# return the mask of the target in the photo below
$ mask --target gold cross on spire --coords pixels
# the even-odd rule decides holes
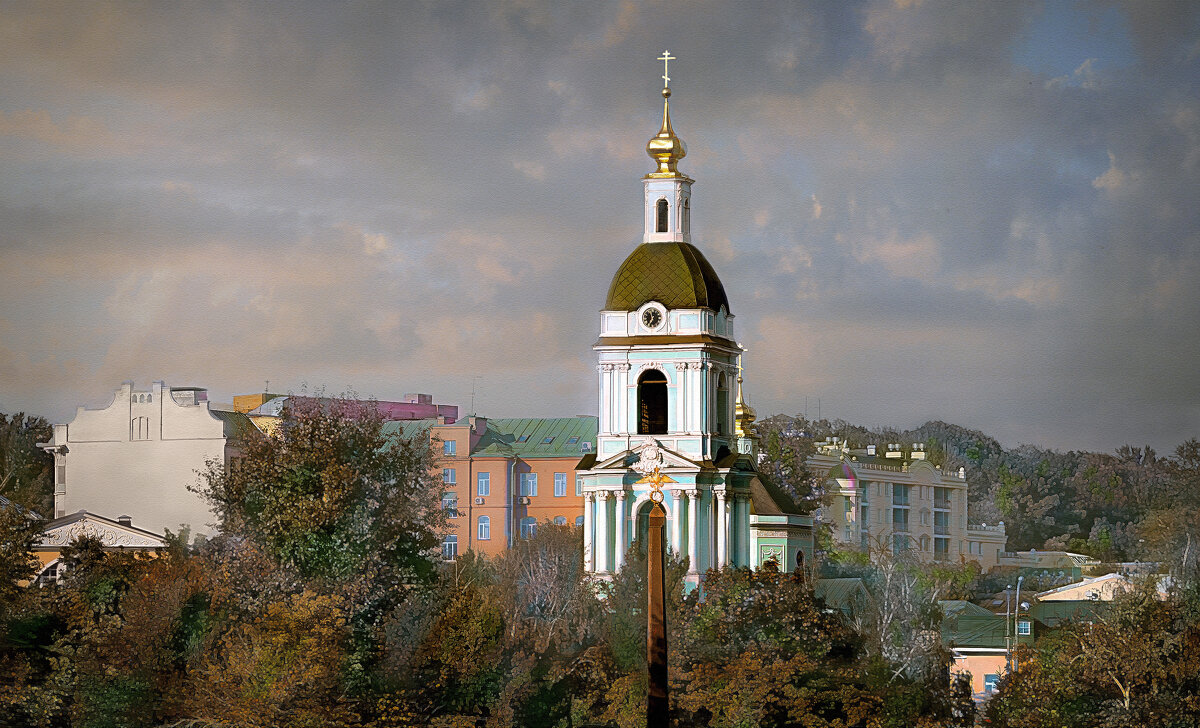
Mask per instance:
[[[662,56],[658,57],[658,60],[664,60],[664,74],[662,77],[664,81],[664,88],[669,88],[669,83],[670,79],[669,74],[669,61],[677,58],[670,55],[669,50],[665,50]]]

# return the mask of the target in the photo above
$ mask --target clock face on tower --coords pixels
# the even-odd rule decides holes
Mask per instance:
[[[646,328],[653,329],[658,328],[662,321],[662,314],[658,309],[650,308],[644,311],[641,318],[643,324]]]

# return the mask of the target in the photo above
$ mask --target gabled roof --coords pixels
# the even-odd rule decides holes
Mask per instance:
[[[593,452],[597,446],[598,418],[591,416],[555,418],[515,418],[487,419],[485,431],[469,454],[479,457],[514,457],[522,459],[569,458],[585,455],[585,443]],[[398,433],[407,440],[417,436],[426,437],[431,428],[470,428],[470,419],[465,417],[450,425],[439,425],[433,419],[398,421],[384,423],[384,432]]]
[[[223,422],[224,434],[227,438],[235,438],[244,437],[251,434],[259,434],[260,430],[255,426],[250,418],[244,413],[234,411],[213,409],[210,408],[209,413],[215,418]]]
[[[997,615],[981,606],[965,600],[942,600],[938,602],[947,617],[993,617]]]
[[[1083,601],[1055,601],[1037,602],[1032,605],[1030,613],[1033,618],[1049,627],[1054,627],[1064,622],[1091,622],[1098,618],[1111,606],[1111,602],[1085,600]]]
[[[822,600],[829,607],[835,609],[849,616],[866,605],[870,598],[870,594],[862,579],[849,577],[847,578],[829,578],[816,580],[814,584],[814,596]]]
[[[755,476],[751,483],[751,496],[755,515],[781,515],[786,514],[801,515],[801,511],[793,499],[781,489]]]
[[[963,600],[944,600],[938,602],[944,613],[941,629],[942,640],[949,646],[959,647],[1005,648],[1008,625],[1005,616],[995,614],[980,606]]]
[[[83,535],[99,537],[106,547],[113,548],[123,547],[134,548],[163,548],[167,545],[163,535],[110,519],[82,510],[50,521],[44,528],[41,542],[36,548],[40,550],[53,550],[61,548]]]

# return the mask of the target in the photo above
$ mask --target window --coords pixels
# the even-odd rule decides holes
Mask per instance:
[[[532,517],[525,517],[520,520],[520,537],[523,539],[532,539],[536,534],[537,526],[536,519]]]
[[[578,527],[582,527],[584,523],[584,516],[577,516],[575,521],[575,525]]]
[[[900,554],[909,549],[909,540],[907,535],[901,534],[893,534],[892,541],[893,553]]]
[[[1031,633],[1031,625],[1030,621],[1024,620],[1019,620],[1017,624],[1017,634],[1021,636],[1029,636]]]
[[[457,556],[457,551],[458,539],[457,535],[448,535],[444,537],[442,544],[442,556],[444,560],[454,560]]]
[[[951,508],[949,489],[942,487],[934,487],[934,508],[947,509]]]
[[[893,509],[892,530],[896,532],[909,532],[909,510],[904,508]]]
[[[446,511],[448,518],[457,518],[458,514],[457,503],[457,493],[449,492],[442,495],[442,507],[444,511]]]
[[[724,372],[718,375],[717,381],[716,398],[716,434],[728,434],[730,431],[728,420],[729,420],[729,391],[728,380]]]
[[[579,441],[579,437],[577,436],[572,436],[567,439],[567,444],[577,444]]]
[[[567,522],[566,517],[562,516],[556,516],[553,521],[555,525],[565,526]]]
[[[577,475],[575,481],[575,496],[582,496],[583,492],[583,478],[581,475]]]
[[[557,497],[562,497],[566,495],[567,479],[566,473],[554,473],[554,495]]]
[[[546,445],[551,444],[555,438],[553,437],[555,436],[549,436],[542,439],[541,444]]]
[[[863,524],[869,524],[869,506],[864,505],[860,507],[861,516],[860,521]]]
[[[936,536],[934,538],[934,561],[947,561],[949,553],[949,538]]]
[[[490,517],[485,515],[478,518],[477,535],[477,540],[490,540]]]
[[[934,533],[937,535],[949,535],[949,513],[944,511],[934,511]]]
[[[999,674],[985,674],[984,679],[984,692],[990,694],[995,692],[999,679]]]
[[[902,506],[908,506],[909,504],[910,486],[899,484],[893,485],[892,496],[892,501],[893,505]]]
[[[456,441],[449,440],[444,442],[443,443],[443,455],[448,456],[456,456]]]
[[[667,412],[668,404],[667,379],[663,373],[657,370],[651,369],[641,374],[638,380],[637,398],[638,408],[638,434],[666,434],[668,430]]]
[[[485,472],[477,473],[477,496],[483,497],[490,495],[490,473]]]
[[[843,498],[844,504],[844,512],[846,515],[846,519],[849,520],[853,510],[853,502],[851,498],[847,496]]]
[[[517,443],[524,443],[528,441],[529,437],[528,435],[520,435],[516,440]]]
[[[142,416],[131,419],[131,439],[136,440],[150,440],[150,422],[148,417]]]
[[[456,468],[447,468],[443,470],[443,480],[445,484],[450,485],[456,484]]]
[[[668,203],[666,199],[658,199],[656,207],[656,232],[663,233],[668,231]]]
[[[520,496],[537,496],[537,473],[522,473],[520,476]]]

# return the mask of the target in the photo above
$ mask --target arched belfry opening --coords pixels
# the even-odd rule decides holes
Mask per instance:
[[[729,434],[730,430],[729,424],[730,410],[729,388],[727,375],[723,372],[718,375],[716,395],[716,417],[715,430],[716,434],[723,435]]]
[[[663,233],[668,232],[668,218],[669,206],[666,199],[661,198],[657,201],[656,226],[656,232]]]
[[[668,408],[667,379],[661,371],[654,369],[650,369],[641,374],[638,380],[638,434],[666,434],[668,430],[668,421],[667,414]]]

